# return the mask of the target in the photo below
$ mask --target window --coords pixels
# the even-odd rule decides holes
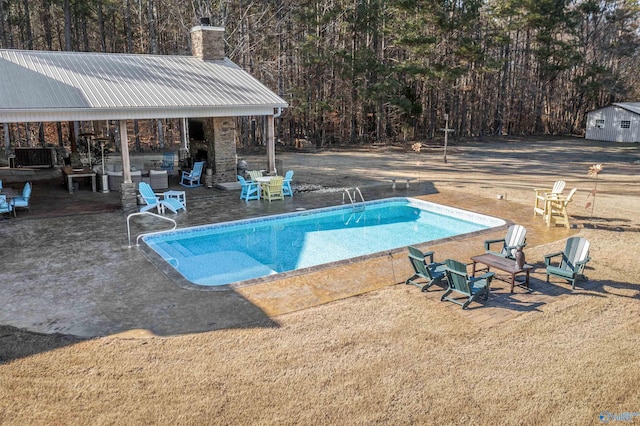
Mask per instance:
[[[631,121],[629,120],[621,120],[620,124],[620,128],[623,129],[629,129],[630,127]]]
[[[598,128],[604,128],[605,124],[605,120],[603,119],[596,119],[595,122],[595,127]]]

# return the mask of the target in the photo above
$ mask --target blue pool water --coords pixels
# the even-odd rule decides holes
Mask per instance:
[[[177,230],[143,237],[143,241],[189,281],[202,286],[218,286],[279,273],[330,263],[481,230],[503,225],[504,220],[411,198],[392,198],[367,202],[362,210],[362,205],[347,205]]]

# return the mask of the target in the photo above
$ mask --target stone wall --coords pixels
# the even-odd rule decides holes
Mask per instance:
[[[206,167],[213,169],[213,184],[227,182],[233,182],[237,180],[236,123],[234,117],[217,117],[203,120],[203,128],[205,140],[204,142],[195,141],[190,144],[191,152],[190,154],[193,158],[199,149],[203,149],[207,151],[208,155]]]

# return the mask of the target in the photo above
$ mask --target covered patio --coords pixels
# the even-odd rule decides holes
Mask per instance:
[[[215,182],[235,181],[237,162],[236,153],[235,118],[243,116],[266,116],[265,132],[267,152],[265,169],[275,171],[274,120],[288,103],[224,56],[224,28],[199,25],[191,30],[192,56],[167,56],[4,50],[0,50],[0,122],[4,124],[5,150],[10,151],[8,123],[78,121],[117,121],[124,181],[121,186],[121,205],[128,210],[134,208],[136,201],[136,189],[131,177],[127,123],[135,119],[156,119],[177,118],[202,120],[205,139],[211,148],[207,167],[212,169]],[[188,136],[183,138],[183,148],[188,149]]]

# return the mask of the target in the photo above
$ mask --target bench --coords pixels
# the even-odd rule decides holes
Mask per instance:
[[[405,182],[405,188],[409,188],[410,186],[410,182],[414,180],[416,180],[416,178],[396,177],[391,177],[389,178],[385,178],[385,180],[388,180],[392,182],[392,189],[396,189],[396,181]]]

